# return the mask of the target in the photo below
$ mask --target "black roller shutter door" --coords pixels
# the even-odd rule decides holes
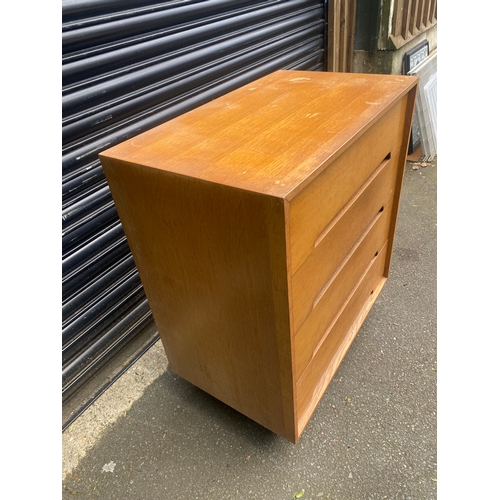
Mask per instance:
[[[63,304],[62,359],[63,403],[67,401],[119,352],[134,339],[143,339],[143,344],[153,339],[154,322],[97,155],[101,151],[278,69],[325,70],[325,2],[308,0],[266,1],[210,0],[201,1],[107,0],[65,0],[62,5],[62,73],[63,81],[62,104],[62,230]]]

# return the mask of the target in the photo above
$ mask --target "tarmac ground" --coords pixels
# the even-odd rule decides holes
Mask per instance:
[[[294,445],[279,437],[170,372],[161,344],[156,345],[142,358],[63,434],[63,467],[62,498],[139,500],[158,499],[193,500],[197,499],[334,500],[386,499],[395,500],[432,500],[437,498],[437,311],[436,286],[437,264],[437,158],[431,162],[407,161],[389,279],[335,375],[298,443]]]

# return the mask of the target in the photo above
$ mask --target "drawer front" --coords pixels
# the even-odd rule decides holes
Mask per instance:
[[[387,206],[393,197],[397,173],[397,159],[393,158],[383,162],[364,185],[360,188],[332,222],[320,236],[317,241],[317,245],[305,261],[291,278],[291,290],[294,324],[294,332],[298,330],[312,310],[328,280],[338,272],[345,261],[383,213],[385,218],[388,213]],[[383,242],[388,238],[386,234]]]
[[[390,155],[392,159],[397,159],[401,143],[406,99],[395,105],[391,110],[357,140],[314,180],[290,201],[289,214],[290,268],[293,275],[314,248],[315,242],[320,235],[331,222],[342,208],[370,176],[383,160]]]
[[[390,203],[388,209],[381,212],[371,229],[358,244],[339,269],[327,282],[314,304],[312,310],[294,337],[295,351],[295,369],[296,379],[300,377],[317,352],[321,344],[328,335],[332,325],[347,305],[352,295],[367,271],[374,263],[373,258],[377,259],[381,252],[388,238],[388,231],[390,223],[390,210],[392,203]]]
[[[296,399],[299,433],[302,431],[335,373],[349,347],[381,290],[386,280],[383,274],[387,252],[387,242],[377,256],[373,257],[340,314],[334,319],[321,343],[316,350],[313,360],[309,363],[296,384]],[[295,346],[295,351],[300,347]]]

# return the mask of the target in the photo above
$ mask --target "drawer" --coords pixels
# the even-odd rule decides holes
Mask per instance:
[[[322,342],[328,334],[330,327],[349,301],[351,295],[367,271],[373,263],[373,259],[379,256],[388,238],[388,231],[390,223],[390,212],[393,204],[391,202],[385,211],[380,213],[370,230],[356,246],[344,261],[342,265],[326,283],[324,288],[318,296],[310,313],[294,336],[295,352],[295,368],[296,378],[300,377],[314,356]]]
[[[387,215],[387,206],[394,194],[397,172],[397,159],[392,158],[383,162],[360,188],[332,222],[320,235],[316,242],[316,246],[310,255],[291,278],[291,291],[294,320],[294,331],[298,330],[312,310],[318,297],[330,278],[337,272],[344,261],[368,232],[382,214]],[[386,234],[383,241],[388,238]]]
[[[289,212],[290,268],[292,275],[297,270],[314,248],[315,242],[322,232],[330,223],[342,208],[370,176],[383,160],[389,156],[397,161],[402,141],[402,133],[397,131],[401,131],[406,107],[402,101],[392,108],[374,125],[359,138],[330,165],[290,201]]]
[[[388,245],[386,242],[382,249],[370,262],[342,310],[332,322],[316,351],[313,359],[308,365],[296,383],[296,401],[298,416],[298,424],[299,434],[303,430],[320,399],[334,375],[344,356],[386,281],[384,273]],[[295,346],[296,351],[300,346]]]

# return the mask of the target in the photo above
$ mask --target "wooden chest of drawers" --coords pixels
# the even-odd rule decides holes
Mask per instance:
[[[171,367],[174,372],[274,432],[296,443],[346,352],[387,279],[417,83],[415,77],[293,71],[278,71],[112,148],[99,155]]]

